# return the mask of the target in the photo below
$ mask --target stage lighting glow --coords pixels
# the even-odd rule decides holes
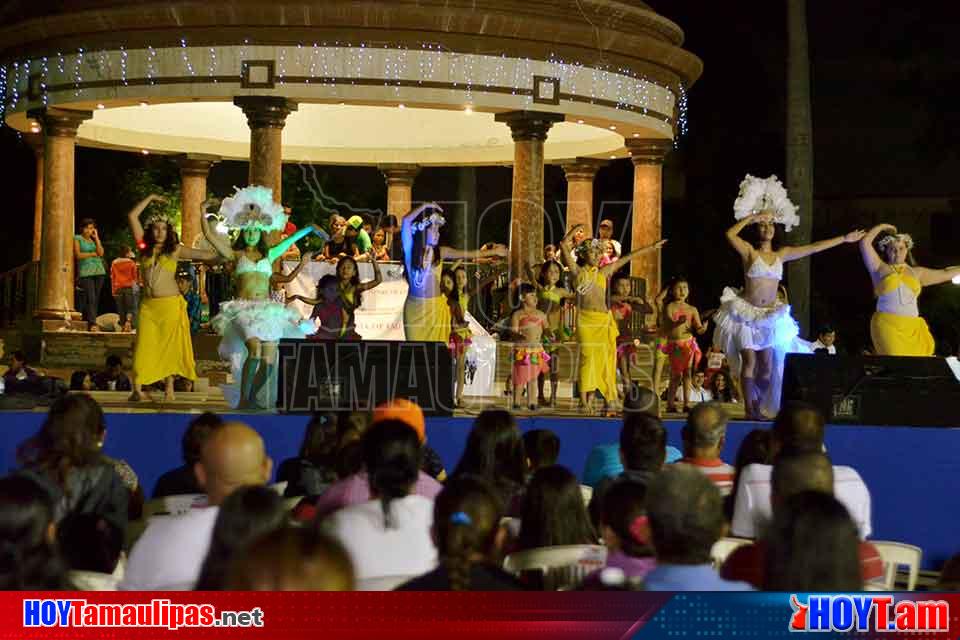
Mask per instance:
[[[952,278],[952,283],[956,285],[960,285],[960,275],[958,275]]]

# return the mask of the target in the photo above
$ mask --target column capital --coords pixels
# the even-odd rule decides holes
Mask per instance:
[[[379,164],[378,168],[385,178],[388,186],[411,186],[422,168],[416,164]]]
[[[673,141],[666,139],[631,139],[626,140],[626,146],[630,154],[634,165],[655,164],[662,164],[666,154],[672,149]]]
[[[520,110],[495,114],[495,121],[507,124],[511,130],[512,137],[515,142],[537,140],[546,140],[548,132],[552,125],[565,119],[565,115],[557,113]]]
[[[272,128],[283,128],[288,115],[298,109],[298,102],[287,98],[274,96],[236,96],[234,100],[234,105],[242,109],[248,120],[248,125],[251,129]]]
[[[208,175],[210,168],[221,160],[220,156],[190,153],[186,153],[174,157],[180,169],[182,175],[193,175],[206,177]]]
[[[85,121],[93,117],[92,111],[71,110],[52,107],[40,107],[28,111],[27,116],[41,123],[45,136],[76,137],[79,126]]]
[[[564,171],[565,175],[567,181],[592,181],[599,169],[610,164],[606,160],[591,158],[578,158],[562,161],[558,163]]]

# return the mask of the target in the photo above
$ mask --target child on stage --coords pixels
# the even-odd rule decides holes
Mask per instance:
[[[600,240],[584,241],[581,248],[582,263],[578,263],[573,256],[571,239],[584,225],[577,225],[570,229],[560,244],[564,258],[569,268],[578,296],[577,338],[580,350],[580,361],[578,381],[581,406],[589,414],[593,413],[592,401],[594,392],[600,390],[609,409],[618,405],[618,393],[616,381],[616,340],[618,333],[613,315],[607,306],[607,279],[630,261],[634,257],[660,249],[667,241],[662,240],[649,246],[638,249],[603,267],[598,267],[602,248]]]
[[[533,401],[535,385],[539,376],[549,371],[549,356],[544,349],[542,342],[544,330],[549,326],[547,316],[537,308],[538,301],[535,288],[528,284],[521,284],[519,288],[520,308],[514,312],[511,318],[511,331],[520,338],[514,350],[514,361],[512,371],[513,397],[513,409],[521,409],[520,399],[523,388],[526,387],[529,408],[532,412],[536,407]]]
[[[561,285],[562,271],[561,265],[553,259],[549,259],[540,266],[539,277],[534,277],[532,267],[526,268],[537,289],[538,307],[547,317],[548,324],[543,337],[544,348],[550,357],[548,374],[551,384],[551,393],[549,403],[544,398],[544,382],[547,374],[541,373],[538,377],[538,404],[555,407],[559,376],[559,345],[572,334],[563,322],[563,308],[565,300],[577,298],[575,294]]]
[[[462,406],[462,398],[464,391],[466,372],[466,356],[472,341],[472,333],[465,317],[465,307],[462,301],[469,296],[462,293],[456,283],[455,272],[444,268],[441,273],[441,292],[446,297],[450,312],[450,330],[448,344],[448,348],[454,360],[455,368],[455,403],[457,407]]]
[[[625,397],[629,392],[632,383],[630,372],[630,367],[636,364],[638,339],[631,331],[630,320],[635,304],[648,308],[647,302],[642,298],[630,295],[631,283],[629,275],[619,274],[611,279],[612,291],[610,308],[617,323],[619,335],[617,339],[617,367],[620,373]]]
[[[683,412],[689,411],[688,395],[692,373],[699,365],[702,354],[696,339],[691,332],[691,329],[702,335],[707,331],[707,321],[702,321],[698,310],[686,302],[689,295],[689,283],[683,279],[678,279],[671,285],[669,302],[665,305],[661,321],[667,340],[664,351],[669,358],[671,375],[667,399],[668,404],[667,412],[676,412],[675,404],[677,385],[682,383]]]

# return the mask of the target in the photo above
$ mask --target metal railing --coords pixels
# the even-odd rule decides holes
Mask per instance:
[[[6,328],[14,326],[20,319],[32,316],[37,307],[39,270],[39,262],[32,261],[0,274],[0,327]]]

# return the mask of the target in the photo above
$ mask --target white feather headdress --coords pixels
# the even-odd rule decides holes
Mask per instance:
[[[740,186],[738,196],[734,203],[734,209],[735,219],[739,220],[761,211],[772,211],[774,215],[774,221],[785,226],[787,232],[799,223],[797,208],[790,200],[785,189],[779,179],[774,175],[764,179],[747,174]]]
[[[243,189],[238,189],[232,197],[224,198],[219,209],[219,214],[223,218],[225,226],[231,229],[256,228],[264,232],[279,231],[284,230],[288,218],[281,204],[274,202],[272,194],[272,189],[260,186],[249,186]]]

